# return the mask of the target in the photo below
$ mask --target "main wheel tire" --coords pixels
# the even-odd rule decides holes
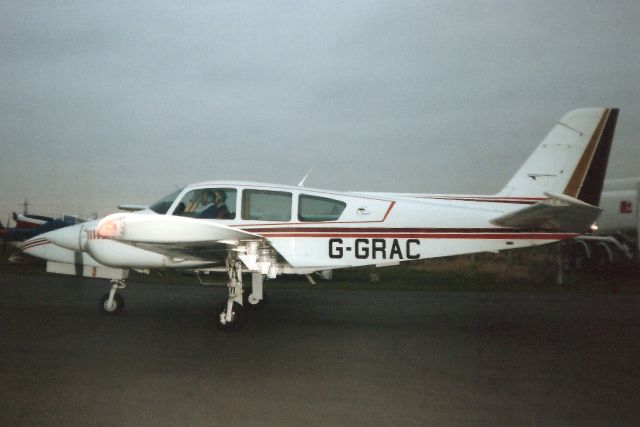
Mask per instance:
[[[100,300],[99,308],[103,313],[108,314],[116,314],[121,312],[124,308],[125,304],[124,299],[120,294],[116,293],[114,296],[113,301],[111,305],[108,304],[109,297],[109,293],[106,293]]]
[[[234,331],[240,329],[244,323],[244,313],[243,306],[237,302],[233,302],[232,309],[232,317],[231,321],[226,321],[227,302],[225,301],[219,305],[216,311],[217,315],[216,324],[218,328],[223,331]]]
[[[263,296],[262,300],[252,303],[251,292],[245,292],[243,295],[243,306],[251,310],[258,311],[263,310],[266,305],[267,299],[267,294],[263,292]]]

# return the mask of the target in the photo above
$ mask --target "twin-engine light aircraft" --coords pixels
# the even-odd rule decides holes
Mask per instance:
[[[563,116],[502,191],[491,196],[342,192],[261,183],[216,181],[194,184],[172,194],[141,211],[112,214],[100,220],[87,222],[45,233],[25,241],[21,247],[24,252],[47,260],[48,272],[112,279],[111,290],[102,298],[101,307],[106,313],[118,313],[125,303],[118,290],[123,289],[130,270],[181,269],[204,273],[223,270],[228,274],[228,299],[219,306],[216,318],[219,329],[234,330],[241,324],[245,307],[260,307],[264,304],[263,277],[274,278],[281,274],[308,274],[319,271],[366,265],[384,266],[412,260],[534,246],[571,238],[589,231],[600,212],[598,204],[618,112],[609,108],[591,108],[572,111]],[[252,273],[251,288],[245,288],[242,271]]]

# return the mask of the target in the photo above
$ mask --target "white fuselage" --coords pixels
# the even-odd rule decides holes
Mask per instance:
[[[239,182],[210,182],[191,185],[178,194],[163,215],[186,215],[182,210],[190,194],[222,188],[235,196],[228,201],[232,218],[199,220],[213,222],[260,236],[279,254],[281,266],[279,272],[294,272],[358,266],[393,264],[404,261],[488,251],[496,251],[548,243],[574,236],[568,233],[538,232],[494,226],[490,221],[496,217],[534,203],[540,199],[484,196],[456,196],[337,192],[286,186]],[[97,221],[92,221],[63,229],[24,243],[25,252],[57,262],[125,268],[193,268],[222,262],[222,257],[202,259],[156,253],[138,246],[99,237],[96,232]],[[341,212],[333,217],[324,205],[312,208],[313,216],[305,216],[305,200],[339,206]],[[278,205],[264,202],[271,194],[279,196]],[[150,209],[135,215],[160,215]],[[155,231],[158,235],[172,232],[166,227]],[[261,198],[252,201],[251,196],[256,194]],[[262,203],[265,207],[253,209],[255,205]],[[279,212],[276,216],[270,209]]]

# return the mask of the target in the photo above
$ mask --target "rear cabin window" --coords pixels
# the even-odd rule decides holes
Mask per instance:
[[[321,197],[306,195],[303,194],[299,196],[298,219],[301,221],[311,222],[332,221],[338,220],[338,219],[346,207],[346,203],[337,200]]]
[[[246,220],[267,221],[291,221],[292,199],[292,193],[257,190],[244,190],[242,198],[242,219]]]
[[[174,210],[173,215],[195,218],[216,219],[234,219],[236,215],[235,209],[236,205],[236,189],[230,188],[203,188],[190,191],[183,197],[178,205]]]

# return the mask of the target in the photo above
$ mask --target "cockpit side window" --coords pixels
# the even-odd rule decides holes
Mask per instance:
[[[165,215],[169,209],[178,195],[182,192],[182,188],[164,197],[160,200],[156,202],[149,206],[149,209],[156,213]]]
[[[260,190],[244,190],[242,200],[242,219],[246,220],[267,221],[291,221],[292,199],[292,194],[285,192],[268,191]]]
[[[299,198],[298,218],[300,221],[311,222],[334,221],[338,220],[346,206],[345,202],[327,198],[301,194]]]
[[[190,191],[183,197],[178,205],[174,210],[173,215],[195,218],[218,219],[234,219],[236,215],[235,211],[237,190],[232,188],[203,188]]]

